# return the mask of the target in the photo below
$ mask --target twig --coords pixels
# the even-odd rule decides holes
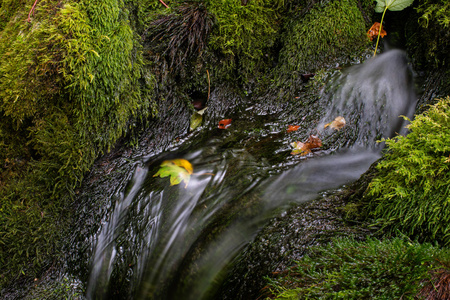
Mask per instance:
[[[30,23],[31,23],[31,16],[34,12],[35,7],[38,1],[39,0],[35,0],[35,1],[28,15],[28,17],[27,22]]]
[[[161,0],[158,1],[163,4],[166,8],[168,8],[170,7]]]
[[[210,96],[210,77],[209,72],[210,71],[206,70],[208,79],[208,94],[207,101],[209,100]]]

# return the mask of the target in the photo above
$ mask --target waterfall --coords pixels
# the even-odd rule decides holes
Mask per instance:
[[[131,180],[122,186],[117,187],[116,195],[103,195],[116,203],[106,216],[100,228],[93,238],[91,268],[86,295],[88,299],[209,299],[222,278],[221,273],[255,236],[268,219],[274,216],[280,208],[317,198],[322,192],[338,188],[357,179],[380,157],[383,146],[378,140],[405,133],[405,122],[401,115],[412,117],[416,102],[412,77],[405,54],[399,50],[392,50],[345,70],[324,89],[322,96],[326,109],[321,119],[311,129],[325,139],[337,132],[324,126],[339,115],[345,118],[348,135],[335,148],[314,157],[309,157],[289,169],[272,172],[274,167],[265,159],[256,158],[245,145],[230,144],[227,139],[232,133],[221,131],[203,144],[182,152],[165,153],[143,160],[135,169]],[[154,177],[162,161],[171,157],[184,158],[193,164],[194,170],[188,185],[169,186],[167,178]]]

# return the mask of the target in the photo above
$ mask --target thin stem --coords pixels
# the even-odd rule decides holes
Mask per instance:
[[[379,43],[380,37],[382,30],[383,26],[383,22],[385,14],[388,8],[387,6],[386,6],[383,13],[380,26],[378,35],[377,39],[376,46],[374,53],[373,57],[374,55],[375,57],[377,50],[377,48]]]
[[[39,0],[35,0],[35,1],[28,15],[28,17],[27,22],[31,23],[31,16],[34,12],[35,7],[38,1]]]
[[[210,77],[208,69],[207,71],[206,69],[208,81],[208,95],[207,100],[209,100],[210,96]]]
[[[169,6],[161,0],[158,1],[163,4],[166,8],[169,8]]]

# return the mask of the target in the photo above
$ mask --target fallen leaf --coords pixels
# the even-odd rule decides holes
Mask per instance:
[[[299,125],[289,125],[287,131],[288,133],[293,131],[297,131],[300,127]]]
[[[380,29],[381,23],[377,22],[375,22],[372,26],[367,33],[367,35],[372,42],[373,38],[377,37],[379,33]],[[382,38],[386,35],[387,35],[386,31],[382,28],[381,27],[381,31],[380,35]]]
[[[338,116],[331,122],[324,125],[324,128],[327,128],[328,126],[336,130],[340,130],[342,128],[346,125],[346,120],[342,116]]]
[[[299,155],[303,156],[308,154],[311,153],[311,150],[316,148],[320,148],[322,145],[322,141],[316,136],[310,135],[308,139],[305,143],[299,142],[294,142],[290,145],[294,147],[294,150],[290,153],[293,155]]]
[[[203,115],[207,107],[204,108],[198,111],[196,111],[192,114],[190,122],[190,130],[192,131],[198,127],[199,126],[200,126],[203,120]]]
[[[322,142],[317,136],[311,135],[310,135],[306,143],[307,144],[308,144],[310,149],[312,149],[322,147]]]
[[[219,122],[218,128],[221,129],[226,129],[231,126],[232,119],[224,119],[220,121]]]
[[[311,151],[307,144],[297,141],[299,142],[294,142],[290,145],[294,147],[294,149],[291,153],[291,155],[298,155],[298,154],[302,155],[302,156],[307,154],[311,152]]]
[[[162,178],[166,177],[170,177],[170,185],[176,185],[184,181],[186,189],[189,182],[191,174],[193,173],[193,169],[192,164],[188,161],[184,159],[175,159],[173,160],[169,160],[165,161],[160,165],[160,169],[158,171],[153,177],[159,176]]]

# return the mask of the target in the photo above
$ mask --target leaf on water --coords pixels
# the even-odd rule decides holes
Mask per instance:
[[[311,150],[316,148],[320,148],[322,145],[322,141],[316,136],[310,135],[308,139],[305,143],[299,142],[294,142],[290,145],[294,147],[294,150],[290,153],[293,155],[299,155],[303,156],[308,154],[311,153]]]
[[[342,128],[346,125],[346,120],[342,116],[338,116],[331,122],[324,125],[324,128],[327,128],[328,126],[336,130],[340,130]]]
[[[377,22],[375,22],[372,26],[367,33],[367,35],[372,42],[373,38],[377,37],[379,33],[380,29],[381,23]],[[382,27],[381,30],[380,37],[382,38],[387,35],[387,33]]]
[[[376,0],[377,2],[375,9],[376,13],[381,13],[387,9],[393,11],[400,11],[404,9],[412,4],[414,0]]]
[[[193,169],[192,164],[188,161],[184,159],[176,159],[172,160],[165,161],[160,165],[160,169],[158,171],[153,177],[161,176],[161,178],[166,177],[170,177],[170,185],[176,185],[184,181],[186,189],[189,182],[191,174],[193,173]]]
[[[289,125],[287,131],[288,133],[293,131],[297,131],[300,127],[299,125]]]
[[[220,121],[219,122],[218,128],[221,129],[226,129],[230,127],[231,125],[232,119],[224,119]]]

